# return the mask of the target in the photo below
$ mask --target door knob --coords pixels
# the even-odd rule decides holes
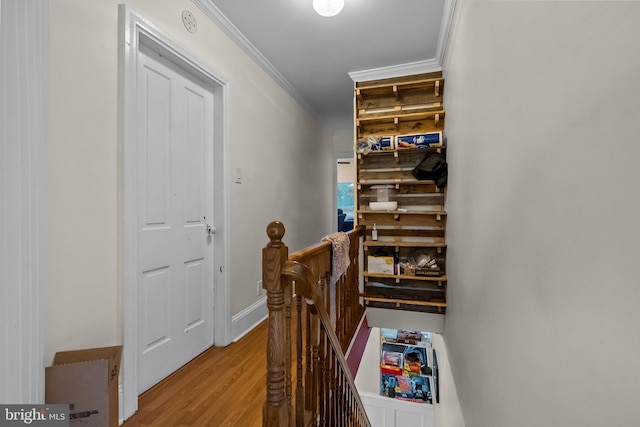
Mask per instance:
[[[216,233],[217,230],[216,227],[208,224],[206,224],[206,230],[208,235],[212,235]]]

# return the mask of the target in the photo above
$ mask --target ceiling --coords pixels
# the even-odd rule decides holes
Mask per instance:
[[[312,7],[312,0],[192,0],[197,5],[268,72],[284,88],[311,112],[331,131],[353,130],[353,79],[365,80],[434,71],[439,72],[455,0],[345,0],[344,9],[336,16],[328,18],[316,14]]]

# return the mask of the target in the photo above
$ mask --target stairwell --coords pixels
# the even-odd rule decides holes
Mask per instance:
[[[358,368],[354,371],[355,383],[373,427],[392,427],[413,426],[436,427],[465,427],[456,389],[450,369],[448,353],[444,335],[444,315],[400,310],[372,308],[366,310],[364,320],[347,354],[347,360]],[[388,328],[431,332],[432,346],[437,355],[437,368],[438,399],[433,398],[433,403],[413,403],[383,396],[380,389],[381,328]],[[359,343],[363,336],[367,338],[365,344]]]

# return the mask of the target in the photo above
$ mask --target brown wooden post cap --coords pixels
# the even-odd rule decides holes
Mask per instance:
[[[266,231],[268,236],[270,240],[269,246],[274,247],[278,247],[283,246],[282,239],[285,233],[285,228],[283,224],[279,221],[274,221],[268,224]]]

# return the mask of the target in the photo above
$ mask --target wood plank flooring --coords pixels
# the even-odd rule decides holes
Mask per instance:
[[[266,394],[266,347],[267,323],[264,321],[241,339],[224,348],[213,347],[139,397],[139,411],[124,423],[122,427],[191,427],[208,426],[223,427],[228,426],[257,427],[262,426],[262,412]]]

